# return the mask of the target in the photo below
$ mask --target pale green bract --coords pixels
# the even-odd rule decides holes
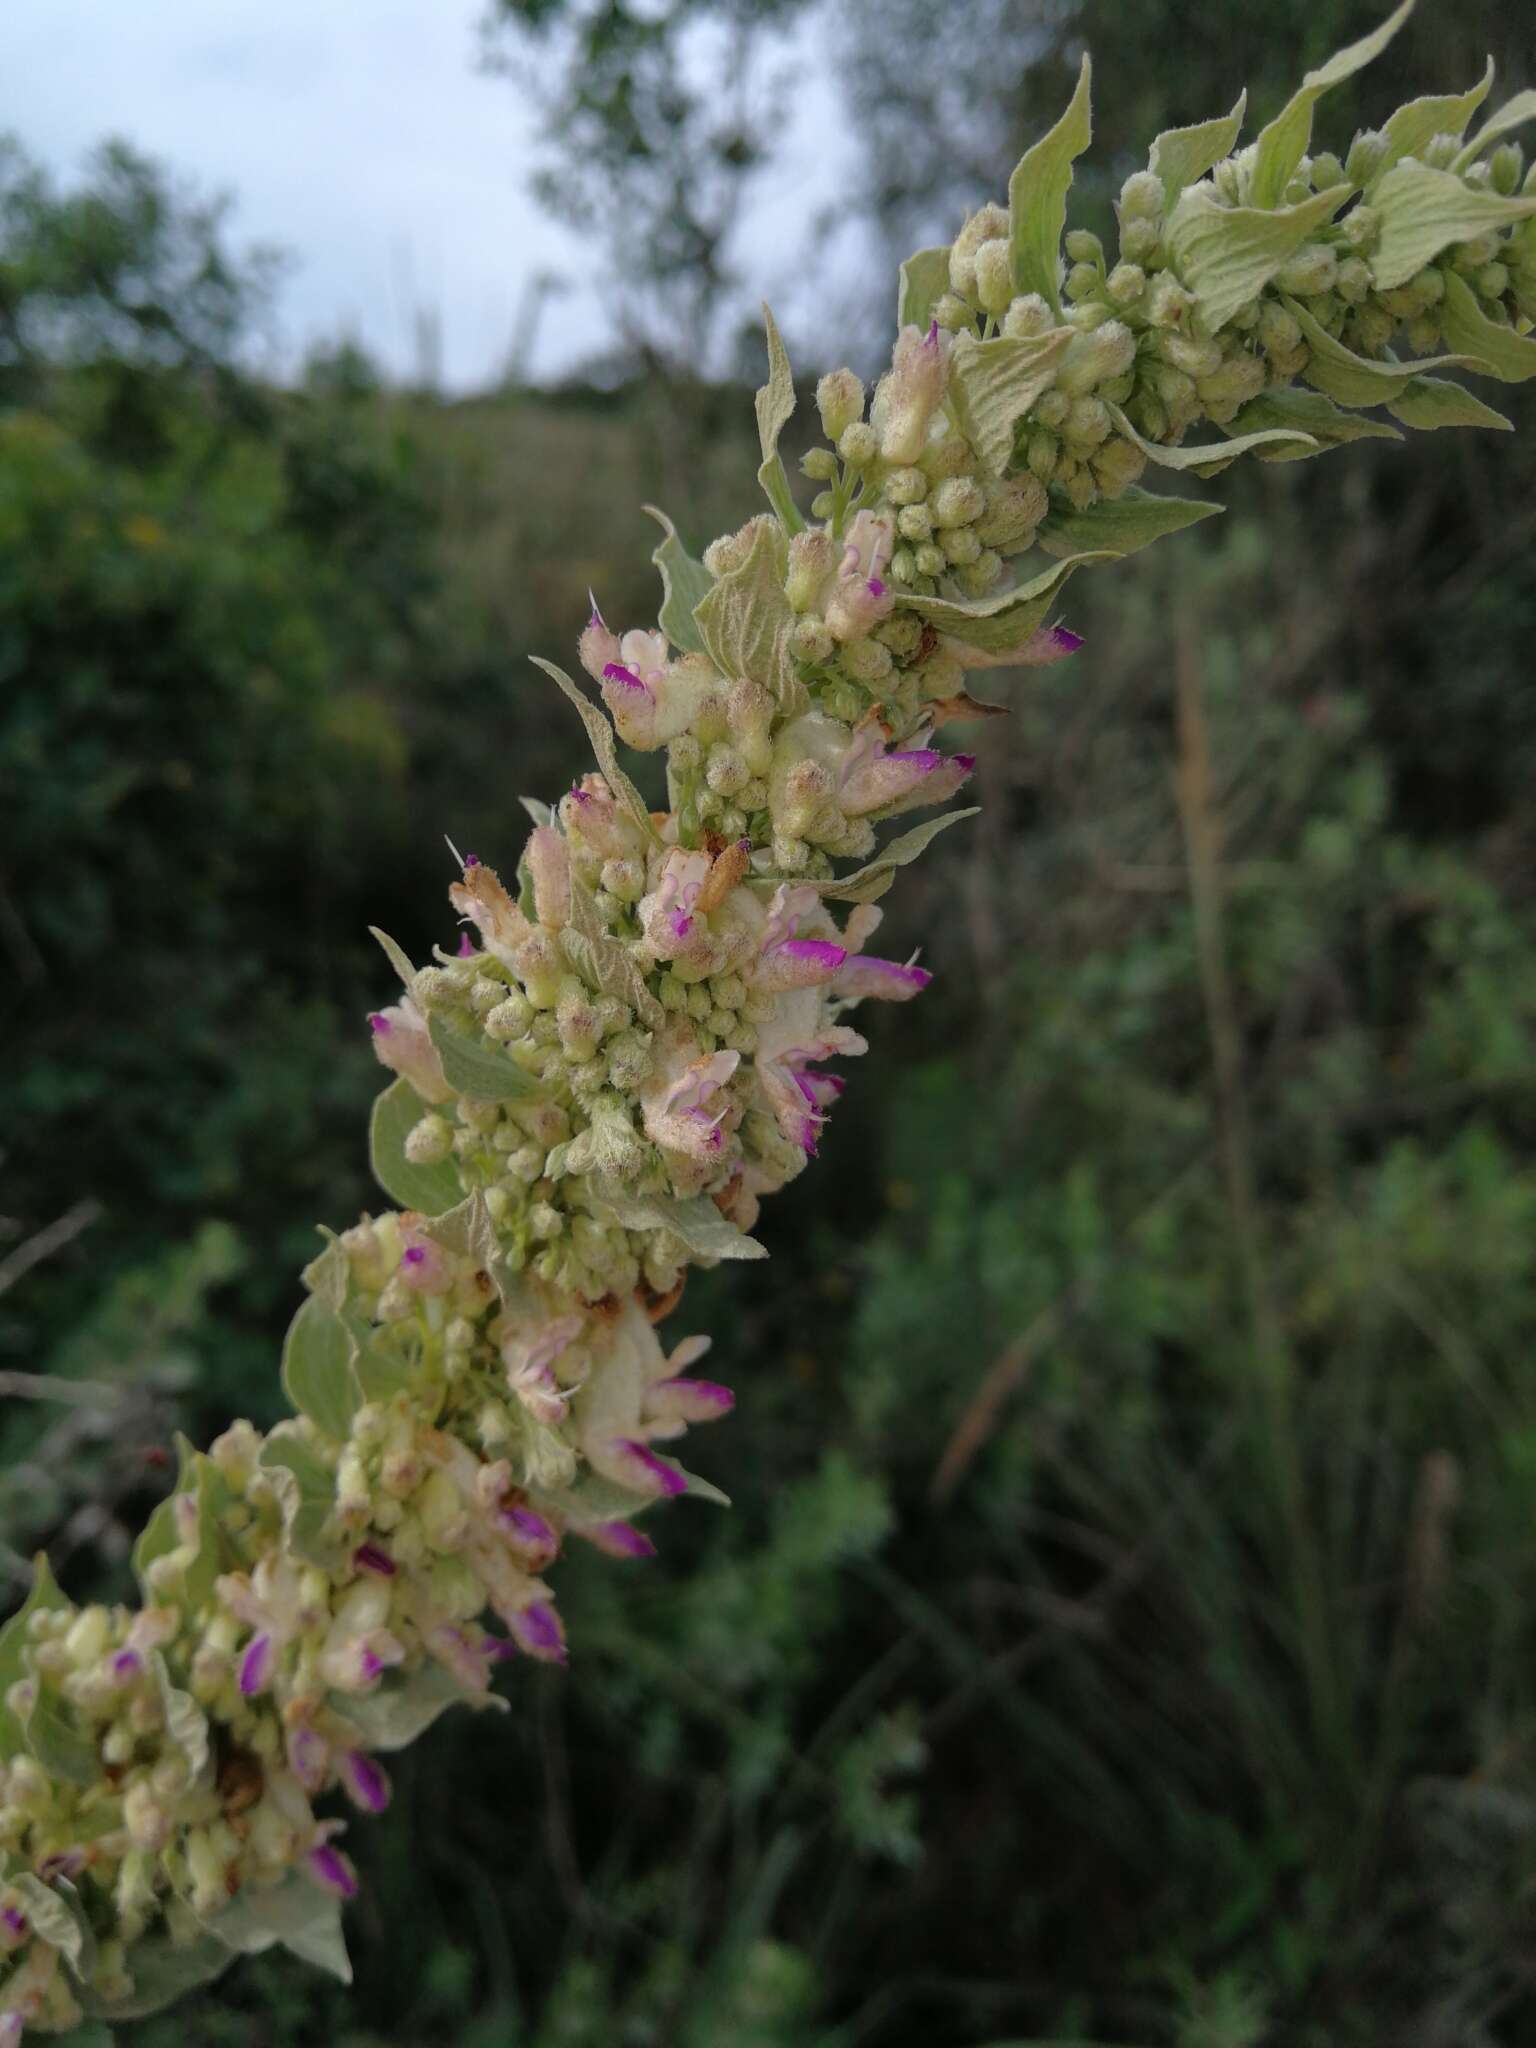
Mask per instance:
[[[492,1681],[508,1658],[564,1662],[564,1630],[545,1574],[567,1542],[586,1540],[632,1566],[654,1547],[636,1521],[678,1493],[724,1501],[672,1455],[678,1437],[730,1408],[727,1389],[694,1373],[705,1339],[660,1340],[691,1267],[763,1257],[759,1209],[814,1153],[872,1002],[916,997],[928,971],[871,953],[882,896],[950,825],[974,760],[939,743],[946,726],[998,711],[969,694],[972,670],[1032,668],[1070,656],[1078,638],[1054,619],[1071,581],[1214,514],[1215,502],[1146,489],[1156,468],[1214,476],[1234,460],[1311,461],[1351,441],[1509,422],[1441,370],[1514,382],[1536,376],[1536,190],[1506,136],[1536,108],[1522,93],[1462,142],[1492,83],[1412,101],[1339,156],[1308,156],[1317,107],[1400,27],[1408,6],[1310,76],[1249,149],[1238,148],[1244,109],[1162,134],[1118,197],[1118,253],[1064,226],[1074,164],[1091,139],[1088,62],[1062,119],[1026,154],[998,203],[901,267],[896,348],[872,395],[845,369],[816,387],[824,439],[803,464],[820,491],[804,515],[780,455],[797,392],[773,317],[757,413],[767,511],[694,556],[661,513],[659,629],[611,630],[597,604],[578,651],[586,682],[539,662],[580,716],[597,765],[554,805],[523,799],[532,834],[502,858],[515,886],[467,856],[448,890],[462,932],[423,967],[378,931],[401,992],[370,1024],[388,1078],[370,1119],[371,1164],[389,1208],[328,1239],[309,1265],[280,1366],[294,1416],[265,1435],[239,1422],[203,1453],[181,1442],[177,1481],[134,1547],[141,1606],[75,1606],[39,1559],[30,1598],[0,1632],[0,2048],[92,2019],[134,2018],[274,1945],[348,1980],[341,1907],[356,1888],[343,1815],[388,1804],[386,1758],[455,1704],[506,1709]],[[624,767],[621,749],[665,756],[665,803],[654,811]]]

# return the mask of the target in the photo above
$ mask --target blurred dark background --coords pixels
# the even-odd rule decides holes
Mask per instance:
[[[658,1564],[562,1563],[573,1667],[512,1673],[513,1715],[444,1725],[401,1762],[393,1815],[348,1837],[364,1870],[351,1993],[269,1958],[167,2017],[119,2031],[124,2046],[451,2043],[467,2048],[1374,2048],[1536,2043],[1536,1121],[1534,408],[1514,391],[1519,437],[1438,434],[1224,476],[1225,518],[1070,590],[1081,656],[1008,685],[1014,715],[979,734],[981,818],[942,840],[890,901],[892,954],[921,942],[938,979],[919,1005],[883,1014],[817,1165],[768,1218],[774,1264],[694,1279],[678,1327],[711,1329],[739,1411],[695,1453],[737,1506],[667,1510]],[[753,511],[751,257],[737,231],[801,59],[829,68],[856,177],[805,243],[826,274],[823,332],[804,322],[797,370],[874,365],[891,295],[886,259],[951,231],[1059,109],[1084,42],[1094,50],[1097,142],[1076,194],[1090,226],[1158,128],[1224,111],[1245,82],[1262,121],[1306,67],[1375,22],[1375,4],[850,0],[833,18],[787,0],[501,0],[480,54],[508,71],[508,122],[544,109],[548,200],[613,263],[614,342],[587,375],[464,398],[388,382],[356,347],[326,348],[281,386],[249,367],[275,283],[221,211],[123,143],[61,182],[13,142],[0,153],[0,1551],[9,1602],[40,1543],[79,1595],[123,1588],[127,1534],[165,1485],[169,1435],[277,1413],[276,1353],[314,1232],[371,1204],[363,1128],[378,1078],[360,1023],[390,978],[365,929],[381,922],[417,956],[450,933],[443,836],[510,863],[524,831],[518,795],[550,792],[583,763],[579,731],[525,658],[570,647],[594,585],[611,619],[652,613],[650,499],[697,545]],[[1416,92],[1463,89],[1495,53],[1503,94],[1529,82],[1530,21],[1506,0],[1425,5],[1385,60],[1324,106],[1331,145]]]

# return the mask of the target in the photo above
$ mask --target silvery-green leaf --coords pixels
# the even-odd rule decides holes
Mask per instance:
[[[714,583],[711,574],[684,549],[671,520],[656,507],[648,506],[642,508],[663,528],[664,538],[653,552],[652,561],[661,574],[664,596],[657,623],[670,644],[683,652],[704,652],[704,643],[693,614]]]
[[[719,577],[694,613],[710,659],[724,677],[751,679],[772,691],[787,719],[797,716],[808,708],[809,698],[795,670],[789,643],[795,621],[784,588],[785,566],[782,537],[775,523],[765,520],[757,526],[747,557],[740,566]]]
[[[51,1776],[88,1787],[100,1780],[101,1768],[95,1744],[67,1719],[55,1694],[40,1684],[30,1711],[24,1717],[25,1747]]]
[[[1446,340],[1475,360],[1474,367],[1507,382],[1521,382],[1536,375],[1536,336],[1519,334],[1511,325],[1492,319],[1484,311],[1470,285],[1452,270],[1445,273],[1445,295],[1440,310],[1442,332]]]
[[[1038,293],[1060,314],[1060,267],[1067,194],[1073,179],[1072,164],[1091,142],[1091,61],[1085,53],[1073,98],[1055,126],[1027,151],[1008,181],[1013,281],[1016,293]]]
[[[601,993],[627,1004],[646,1027],[658,1030],[665,1022],[665,1011],[648,987],[631,951],[603,926],[591,893],[577,877],[572,877],[570,921],[561,934],[561,945],[584,978]]]
[[[900,266],[897,318],[898,329],[910,325],[925,331],[929,328],[937,301],[950,290],[949,275],[950,251],[948,245],[919,250]]]
[[[1075,330],[1065,327],[1035,337],[1021,338],[1002,336],[982,341],[965,332],[956,337],[949,360],[947,391],[957,425],[991,475],[1002,476],[1013,453],[1015,425],[1053,384],[1055,365],[1075,335]]]
[[[413,1391],[418,1383],[417,1364],[410,1354],[400,1348],[390,1329],[364,1325],[361,1318],[347,1317],[349,1332],[353,1341],[352,1368],[363,1396],[366,1401],[388,1401],[397,1393]]]
[[[299,1556],[325,1570],[335,1569],[345,1555],[345,1546],[328,1533],[327,1526],[335,1505],[335,1477],[292,1423],[280,1423],[269,1435],[259,1456],[259,1464],[271,1476],[280,1504],[289,1541]]]
[[[571,1487],[545,1498],[534,1489],[530,1495],[536,1508],[543,1501],[550,1510],[577,1524],[593,1524],[617,1520],[632,1520],[657,1504],[658,1496],[653,1493],[639,1493],[588,1469]]]
[[[686,1482],[687,1496],[727,1508],[733,1505],[729,1496],[713,1483],[691,1472],[678,1461],[668,1456],[661,1456],[660,1461],[681,1475]]]
[[[1256,449],[1257,460],[1277,463],[1310,459],[1348,442],[1373,438],[1400,440],[1404,437],[1384,421],[1341,409],[1322,393],[1289,386],[1276,386],[1259,395],[1240,410],[1226,431],[1241,434],[1279,428],[1293,429],[1299,437]]]
[[[793,500],[778,445],[779,436],[796,408],[792,374],[784,346],[770,309],[765,304],[763,308],[769,363],[769,381],[756,392],[755,407],[763,459],[757,477],[787,534],[801,532],[804,523]]]
[[[1528,89],[1517,94],[1495,113],[1459,154],[1450,167],[1453,173],[1462,173],[1497,139],[1512,130],[1536,119],[1536,90]]]
[[[143,1586],[147,1568],[155,1559],[181,1547],[182,1539],[177,1524],[175,1503],[178,1497],[192,1495],[197,1503],[197,1535],[195,1553],[181,1584],[188,1605],[194,1609],[208,1599],[224,1562],[220,1517],[230,1498],[227,1485],[210,1461],[195,1450],[185,1436],[176,1436],[179,1465],[177,1484],[170,1495],[155,1507],[134,1547],[132,1564]]]
[[[1019,647],[1039,625],[1068,577],[1079,567],[1114,558],[1110,551],[1095,551],[1064,560],[1025,583],[983,599],[966,601],[926,596],[899,590],[894,594],[898,605],[922,618],[946,636],[991,653]]]
[[[1282,303],[1299,325],[1312,353],[1304,374],[1308,383],[1342,405],[1369,406],[1384,403],[1398,396],[1415,372],[1466,366],[1467,358],[1456,354],[1423,359],[1410,365],[1361,357],[1328,333],[1301,302],[1284,296]]]
[[[43,1940],[62,1955],[77,1978],[88,1976],[96,1942],[75,1889],[64,1880],[52,1886],[27,1870],[6,1875],[5,1884],[18,1893],[28,1920]]]
[[[1489,93],[1494,77],[1494,63],[1489,57],[1483,80],[1463,95],[1436,95],[1421,97],[1396,110],[1382,130],[1385,145],[1382,157],[1365,189],[1368,199],[1386,172],[1404,156],[1418,156],[1433,137],[1443,134],[1460,135],[1471,117]]]
[[[220,1912],[204,1921],[209,1933],[241,1955],[258,1955],[280,1944],[305,1961],[348,1984],[353,1980],[342,1929],[340,1899],[294,1872],[275,1886],[259,1889],[247,1882]]]
[[[885,892],[898,870],[914,861],[938,835],[956,823],[978,814],[977,806],[942,813],[905,832],[890,842],[864,867],[847,876],[812,884],[826,900],[853,903],[874,901]]]
[[[363,1695],[329,1695],[329,1706],[359,1731],[364,1747],[386,1753],[404,1748],[414,1742],[447,1708],[457,1705],[506,1711],[508,1703],[498,1695],[469,1693],[441,1664],[430,1660],[414,1673],[389,1672],[371,1692]]]
[[[1111,404],[1108,409],[1118,431],[1140,448],[1150,461],[1161,467],[1204,475],[1215,471],[1244,453],[1270,443],[1287,440],[1306,441],[1308,436],[1299,430],[1281,427],[1246,433],[1220,443],[1171,448],[1143,439],[1118,406]]]
[[[484,1101],[500,1102],[532,1096],[539,1092],[538,1083],[505,1052],[479,1038],[456,1029],[441,1013],[430,1016],[429,1031],[449,1086],[461,1095]]]
[[[1195,297],[1203,326],[1211,334],[1222,328],[1241,307],[1253,300],[1290,258],[1350,197],[1350,186],[1341,183],[1294,205],[1272,208],[1223,205],[1208,184],[1187,188],[1169,215],[1164,237],[1178,276]]]
[[[614,731],[605,714],[587,698],[567,674],[555,664],[539,656],[532,656],[533,663],[551,677],[577,710],[587,731],[597,762],[616,798],[628,809],[648,840],[656,842],[658,834],[644,800],[620,763]]]
[[[352,1371],[348,1335],[338,1312],[313,1295],[301,1305],[290,1324],[282,1351],[281,1382],[294,1409],[310,1418],[327,1436],[344,1443],[362,1397]]]
[[[327,1240],[326,1248],[304,1268],[301,1277],[307,1291],[338,1312],[344,1307],[350,1287],[350,1264],[345,1250],[336,1234],[322,1226],[321,1233]]]
[[[1163,181],[1166,205],[1171,207],[1185,189],[1231,153],[1241,129],[1246,109],[1247,94],[1245,90],[1229,115],[1161,133],[1152,144],[1148,168]]]
[[[1513,431],[1513,423],[1460,386],[1449,380],[1417,376],[1410,379],[1403,393],[1389,404],[1389,410],[1405,424],[1419,431],[1431,431],[1445,427],[1475,427]]]
[[[1414,0],[1403,0],[1389,18],[1370,33],[1339,52],[1321,66],[1305,75],[1302,85],[1280,113],[1258,136],[1250,189],[1251,203],[1263,209],[1276,204],[1293,178],[1310,141],[1314,106],[1320,98],[1380,55],[1412,12]]]
[[[164,1935],[142,1939],[131,1946],[126,1961],[135,1988],[123,1998],[110,2001],[87,1989],[81,2000],[90,2013],[117,2022],[146,2017],[176,2002],[189,1991],[214,1980],[237,1959],[234,1950],[211,1934],[204,1934],[189,1943],[175,1945]]]
[[[386,1194],[402,1208],[431,1216],[450,1208],[462,1199],[462,1188],[451,1160],[424,1166],[413,1163],[405,1156],[404,1141],[429,1108],[401,1076],[377,1097],[370,1121],[370,1158],[373,1175]]]
[[[1378,184],[1371,203],[1380,221],[1379,241],[1371,262],[1377,289],[1393,289],[1408,281],[1445,248],[1536,214],[1536,196],[1504,197],[1492,191],[1468,186],[1454,173],[1431,168],[1413,159],[1397,163]]]
[[[389,959],[401,981],[404,988],[409,991],[415,979],[416,969],[403,949],[387,934],[377,927],[370,926],[369,930]]]
[[[553,822],[555,815],[554,808],[542,800],[525,795],[518,798],[519,803],[536,827],[547,827]]]
[[[28,1623],[33,1612],[66,1609],[70,1604],[55,1582],[45,1552],[38,1551],[34,1560],[33,1582],[26,1601],[0,1630],[0,1758],[16,1755],[25,1745],[24,1729],[4,1701],[9,1688],[28,1674],[23,1652],[29,1640]]]
[[[768,1256],[766,1248],[727,1219],[708,1195],[702,1194],[682,1199],[664,1194],[641,1194],[605,1187],[598,1198],[620,1227],[631,1230],[670,1230],[697,1256],[721,1259],[756,1259]]]
[[[208,1723],[204,1714],[190,1694],[177,1688],[172,1681],[163,1655],[155,1651],[150,1660],[169,1739],[181,1751],[193,1783],[201,1779],[208,1766],[210,1754]]]
[[[1131,487],[1115,499],[1101,499],[1083,511],[1075,510],[1064,497],[1053,499],[1052,508],[1038,535],[1038,545],[1051,556],[1067,556],[1084,551],[1105,551],[1124,556],[1224,510],[1219,503],[1166,497]]]

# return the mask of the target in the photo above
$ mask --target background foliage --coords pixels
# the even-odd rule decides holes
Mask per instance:
[[[1144,2048],[1518,2044],[1536,2035],[1536,1399],[1526,1361],[1536,1314],[1536,1020],[1531,405],[1518,440],[1441,436],[1223,478],[1227,520],[1072,591],[1084,654],[1009,688],[1015,715],[981,733],[983,818],[944,840],[893,901],[894,954],[923,938],[940,977],[921,1003],[883,1021],[815,1171],[773,1217],[774,1263],[692,1289],[680,1325],[711,1329],[741,1404],[707,1461],[737,1508],[674,1510],[656,1567],[562,1564],[572,1672],[517,1672],[511,1725],[466,1720],[403,1761],[391,1820],[361,1832],[353,1994],[265,1961],[123,2043],[518,2043],[520,2048],[884,2048],[1036,2041]],[[612,618],[646,613],[649,498],[698,542],[753,510],[745,394],[682,375],[459,402],[389,391],[345,350],[276,391],[239,367],[268,306],[271,265],[233,258],[220,217],[121,147],[60,193],[13,147],[0,160],[0,1099],[6,1236],[0,1243],[0,1529],[11,1558],[45,1540],[78,1592],[121,1577],[124,1534],[161,1488],[168,1433],[276,1409],[276,1348],[311,1232],[367,1204],[362,1117],[378,1080],[358,1026],[388,978],[365,932],[382,914],[413,954],[447,935],[441,834],[506,861],[522,836],[519,792],[551,792],[580,762],[579,734],[522,658],[572,641],[592,583]],[[1246,77],[1260,112],[1375,8],[1048,8],[1005,0],[945,12],[852,0],[836,20],[863,208],[904,248],[997,185],[1088,39],[1097,58],[1099,200],[1155,128],[1224,108]],[[553,146],[589,149],[635,213],[704,193],[715,239],[646,246],[652,347],[686,356],[731,267],[729,178],[769,159],[752,110],[678,85],[668,36],[753,37],[755,12],[693,5],[631,13],[570,3],[500,9],[551,92]],[[1338,121],[1470,80],[1490,47],[1519,86],[1518,26],[1495,0],[1425,11]],[[696,146],[725,163],[708,195],[687,169]]]

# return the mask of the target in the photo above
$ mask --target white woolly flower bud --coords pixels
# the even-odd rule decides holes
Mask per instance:
[[[1055,325],[1054,315],[1047,301],[1037,292],[1012,298],[1003,321],[1003,332],[1010,337],[1029,338],[1045,333]]]
[[[816,391],[816,402],[824,434],[829,442],[836,444],[848,427],[862,419],[865,401],[865,388],[860,378],[850,369],[845,367],[826,374],[819,380]]]
[[[916,327],[904,327],[896,342],[891,370],[880,381],[871,411],[871,423],[880,435],[880,456],[896,466],[916,463],[925,449],[930,421],[944,394],[946,375],[945,345],[936,329],[923,336]]]
[[[1165,196],[1161,179],[1149,170],[1135,172],[1127,178],[1121,190],[1117,209],[1122,222],[1137,219],[1156,220],[1162,216]]]
[[[1008,237],[1010,233],[1010,216],[1007,208],[989,203],[968,219],[951,245],[949,260],[949,275],[952,290],[963,298],[974,298],[977,290],[977,257],[982,246],[992,240]]]
[[[570,918],[571,882],[569,854],[563,835],[551,826],[540,826],[529,836],[524,857],[532,883],[536,915],[540,924],[548,930],[560,930]]]
[[[1013,297],[1012,258],[1011,245],[1006,235],[983,242],[976,252],[975,265],[976,292],[983,310],[995,317],[1006,314]]]

